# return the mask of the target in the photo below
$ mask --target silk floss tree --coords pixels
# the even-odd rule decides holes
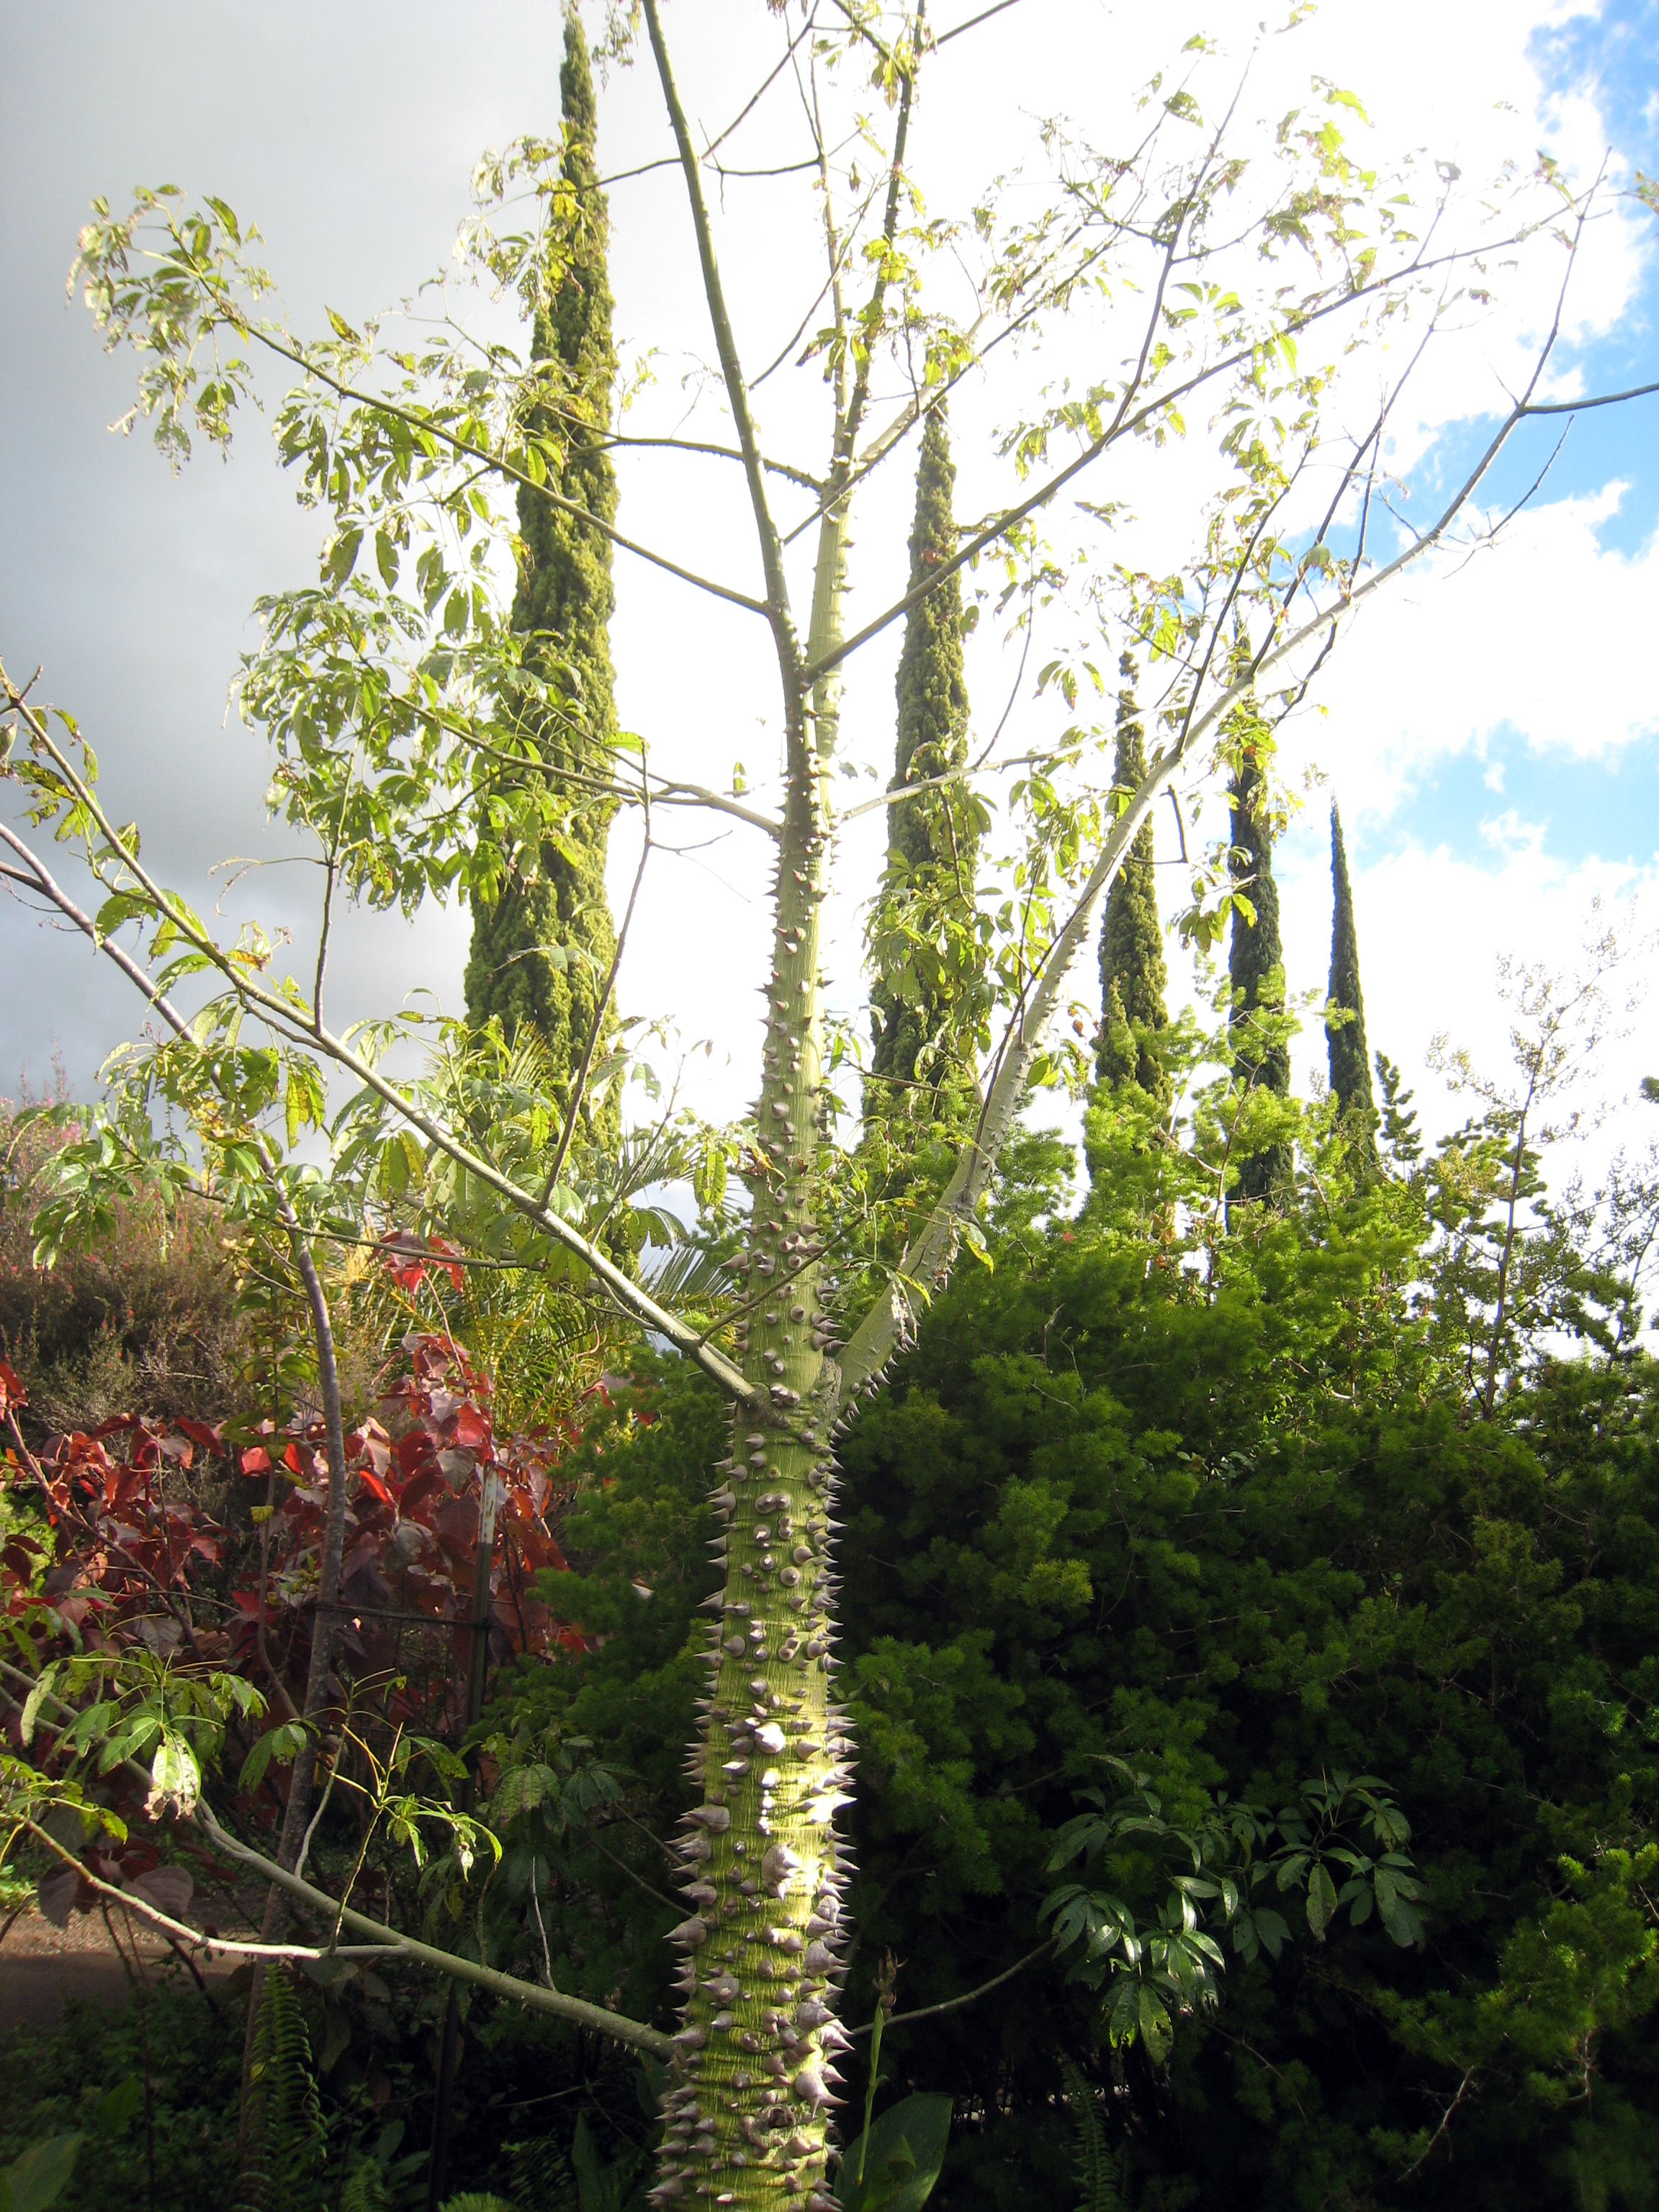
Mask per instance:
[[[572,461],[595,447],[594,398],[580,365],[476,344],[451,316],[410,335],[335,315],[309,339],[270,310],[251,236],[223,201],[143,193],[125,215],[99,204],[79,270],[107,342],[140,361],[138,409],[175,461],[195,434],[228,442],[258,355],[285,363],[295,381],[276,418],[283,456],[330,517],[316,586],[262,602],[265,641],[240,679],[277,759],[275,799],[325,863],[314,975],[272,975],[270,945],[227,943],[158,878],[106,810],[78,734],[9,677],[9,773],[36,823],[79,840],[104,903],[90,918],[8,825],[14,881],[127,965],[216,995],[183,1018],[176,1052],[241,1053],[261,1030],[270,1089],[246,1109],[267,1115],[295,1156],[325,1078],[347,1096],[331,1121],[334,1212],[313,1211],[310,1232],[344,1235],[341,1207],[375,1224],[412,1176],[460,1175],[495,1205],[495,1263],[540,1267],[696,1361],[732,1407],[729,1451],[714,1473],[707,1685],[683,1835],[682,2018],[672,2035],[382,1929],[284,1872],[289,1895],[455,1975],[671,2058],[655,2196],[828,2212],[848,1872],[836,1814],[854,1785],[846,1720],[835,1696],[836,1438],[903,1351],[980,1213],[1022,1101],[1034,1083],[1090,1078],[1084,1051],[1055,1047],[1053,1018],[1101,903],[1167,785],[1214,772],[1248,701],[1254,766],[1348,617],[1457,526],[1492,460],[1540,399],[1553,331],[1520,394],[1437,520],[1382,562],[1367,540],[1399,381],[1355,423],[1341,361],[1414,317],[1422,349],[1481,256],[1531,237],[1570,267],[1591,202],[1550,173],[1525,190],[1502,215],[1449,203],[1452,185],[1362,173],[1338,126],[1356,101],[1326,82],[1267,131],[1246,125],[1238,71],[1200,40],[1129,125],[1129,152],[1055,125],[1040,141],[1047,189],[1006,204],[994,185],[948,221],[925,210],[916,180],[926,138],[950,133],[944,55],[1002,10],[936,26],[919,9],[813,5],[766,19],[757,89],[731,90],[734,123],[700,151],[678,85],[662,0],[615,33],[654,76],[726,422],[600,441],[678,466],[727,467],[743,485],[754,575],[742,583],[621,531]],[[532,852],[556,829],[549,730],[569,734],[560,771],[605,803],[638,811],[643,870],[666,809],[693,806],[771,844],[769,957],[753,1121],[735,1133],[679,1127],[652,1157],[659,1176],[678,1159],[712,1206],[723,1161],[743,1164],[740,1258],[702,1303],[665,1293],[613,1233],[618,1208],[644,1200],[620,1146],[574,1173],[570,1133],[583,1107],[580,1063],[563,1096],[456,1110],[457,1089],[394,1074],[376,1048],[409,1025],[338,1030],[327,1018],[325,953],[340,904],[495,895],[499,869],[469,841],[483,793],[497,836]],[[949,733],[923,782],[952,789],[970,775],[1003,845],[989,898],[943,902],[951,965],[978,981],[990,1042],[969,1111],[954,1085],[938,1109],[953,1164],[895,1257],[879,1237],[860,1238],[830,1088],[824,908],[836,885],[842,759],[886,742],[842,728],[848,665],[957,579],[999,581],[1003,620],[1030,641],[1034,624],[1063,632],[1006,742],[971,751]],[[784,743],[780,805],[692,781],[667,743],[605,729],[586,718],[587,690],[497,604],[495,554],[515,543],[514,503],[543,503],[611,547],[629,589],[645,584],[714,599],[750,622],[774,685]],[[709,181],[736,191],[717,150],[787,94],[804,178],[798,327],[774,366],[796,358],[805,412],[825,417],[810,465],[769,450],[756,422],[757,341],[732,306],[726,266],[744,236]],[[997,439],[972,441],[976,516],[849,631],[851,520],[868,480],[924,438],[953,395],[958,464],[967,397],[988,382],[996,395]],[[559,256],[578,254],[557,143],[524,141],[482,170],[479,213],[463,234],[468,272],[513,295],[532,269],[555,297]],[[1154,570],[1129,554],[1127,501],[1184,437],[1203,463],[1188,501],[1187,552]],[[1077,712],[1131,647],[1145,672],[1142,715],[1156,734],[1132,789],[1116,788],[1109,732]],[[1212,936],[1230,910],[1229,845],[1199,862],[1189,926]],[[1042,344],[1083,343],[1094,380],[1048,389],[1024,383]],[[1101,1929],[1091,1971],[1146,1971],[1143,1951]],[[902,975],[883,977],[884,1024],[902,1016]],[[1062,563],[1041,536],[1045,515],[1065,519]],[[1546,234],[1525,192],[1545,193],[1559,227]],[[1440,222],[1411,235],[1407,216],[1440,201]]]

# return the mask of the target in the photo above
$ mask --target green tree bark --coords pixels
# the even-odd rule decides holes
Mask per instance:
[[[582,1056],[616,950],[605,884],[611,804],[565,777],[608,777],[617,725],[608,627],[614,604],[610,540],[581,520],[556,507],[526,487],[519,494],[520,565],[512,625],[532,638],[526,654],[546,672],[561,663],[572,692],[574,717],[542,732],[542,752],[562,820],[561,835],[534,853],[508,855],[498,896],[477,906],[465,984],[468,1018],[477,1025],[495,1017],[510,1036],[528,1026],[547,1048],[556,1091],[567,1085]],[[604,523],[614,521],[618,501],[614,471],[605,441],[617,368],[607,269],[608,210],[595,160],[596,108],[588,52],[575,11],[568,15],[561,85],[565,142],[562,170],[570,200],[550,210],[545,295],[534,305],[532,349],[548,396],[532,410],[531,429],[562,439],[566,456],[554,488]],[[597,1117],[613,1137],[620,1121],[614,1102]]]
[[[1255,911],[1252,922],[1236,904],[1232,911],[1229,950],[1237,1074],[1251,1087],[1285,1097],[1290,1089],[1290,1058],[1284,1023],[1285,990],[1278,894],[1272,867],[1272,825],[1267,815],[1266,785],[1248,738],[1230,789],[1233,879]],[[1256,1203],[1268,1200],[1286,1182],[1292,1167],[1290,1146],[1274,1142],[1247,1153],[1240,1161],[1237,1196]]]
[[[964,781],[941,787],[890,808],[887,872],[871,933],[876,975],[872,993],[872,1073],[865,1092],[865,1122],[883,1122],[902,1147],[906,1126],[934,1138],[963,1134],[978,1112],[975,1048],[984,1016],[975,892],[981,817]],[[959,574],[953,574],[908,613],[896,679],[897,714],[895,769],[890,793],[948,774],[966,762],[969,705],[964,670],[963,604]],[[915,590],[957,546],[951,496],[955,476],[944,405],[927,416],[919,459],[908,589]]]
[[[1352,898],[1340,811],[1334,802],[1331,810],[1331,861],[1334,899],[1332,945],[1328,995],[1329,1007],[1341,1010],[1349,1018],[1326,1022],[1329,1083],[1341,1117],[1351,1127],[1356,1164],[1363,1174],[1376,1174],[1379,1166],[1376,1137],[1377,1120],[1367,1046]]]
[[[1169,1024],[1165,998],[1167,974],[1157,904],[1152,830],[1149,821],[1136,835],[1128,855],[1109,891],[1099,945],[1103,1018],[1097,1042],[1097,1073],[1102,1082],[1131,1081],[1167,1104],[1170,1095],[1170,1080],[1158,1057],[1155,1035]],[[1115,793],[1133,794],[1146,775],[1145,738],[1133,690],[1138,672],[1131,653],[1121,656],[1113,786]]]

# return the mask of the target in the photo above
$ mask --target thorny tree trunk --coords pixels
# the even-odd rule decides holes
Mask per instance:
[[[686,1818],[684,1890],[694,1911],[678,1929],[684,2006],[665,2095],[655,2203],[709,2196],[718,2203],[833,2212],[826,2168],[836,2052],[848,2042],[836,2017],[845,1857],[832,1826],[850,1776],[844,1713],[830,1698],[834,1620],[830,1554],[841,1372],[829,1354],[833,1322],[811,1198],[821,1134],[823,1022],[819,925],[829,868],[823,782],[836,749],[840,677],[831,672],[807,692],[800,673],[839,648],[849,497],[836,499],[821,520],[810,635],[804,660],[795,642],[776,541],[757,495],[769,605],[785,698],[787,787],[774,896],[774,935],[757,1123],[762,1167],[748,1176],[747,1320],[739,1360],[751,1396],[734,1408],[732,1449],[713,1500],[723,1522],[724,1587],[709,1598],[708,1694],[689,1766],[702,1800]],[[647,21],[687,176],[716,335],[755,489],[759,469],[707,223],[653,0]],[[848,484],[863,396],[863,380],[839,391],[833,487]],[[894,151],[896,200],[908,96]]]
[[[835,1946],[846,1868],[831,1824],[848,1775],[842,1715],[830,1699],[833,1620],[830,1558],[838,1370],[829,1358],[830,1317],[810,1197],[818,1146],[823,1025],[818,956],[827,854],[818,765],[833,744],[833,682],[815,696],[811,739],[799,703],[791,715],[787,805],[775,890],[775,928],[758,1121],[767,1170],[753,1174],[746,1266],[750,1313],[740,1363],[757,1398],[734,1412],[732,1447],[714,1501],[726,1524],[724,1588],[710,1599],[709,1693],[690,1766],[703,1798],[686,1822],[687,1895],[695,1912],[678,1929],[686,2005],[666,2100],[658,2203],[696,2193],[728,2203],[830,2206],[824,2172],[833,2051],[846,2040],[834,2020]],[[844,515],[826,524],[811,653],[837,619]]]

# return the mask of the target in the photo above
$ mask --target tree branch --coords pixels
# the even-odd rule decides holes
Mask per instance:
[[[663,2058],[672,2054],[672,2039],[660,2031],[580,1999],[550,1990],[419,1942],[343,1904],[243,1843],[222,1825],[204,1797],[198,1799],[191,1815],[216,1848],[335,1925],[347,1926],[368,1937],[374,1948],[470,1983],[506,2000],[575,2023]],[[27,1695],[36,1687],[30,1675],[0,1658],[0,1674]],[[123,1761],[128,1772],[148,1789],[151,1778],[133,1761]],[[66,1723],[74,1715],[58,1699],[49,1695],[41,1704],[52,1706]],[[123,1905],[137,1904],[126,1892],[117,1893]],[[185,1930],[191,1941],[209,1941],[192,1930]],[[18,1708],[23,1701],[9,1694],[7,1701]]]
[[[1258,349],[1283,336],[1294,336],[1412,277],[1468,258],[1466,252],[1455,252],[1428,260],[1414,260],[1403,270],[1347,291],[1304,313],[1291,315],[1270,339],[1253,339],[1129,412],[1121,411],[1097,438],[1035,491],[965,539],[955,553],[930,568],[927,577],[849,637],[810,664],[804,673],[808,684],[873,639],[1021,521],[1039,510],[1122,439],[1146,427],[1153,416],[1252,358]],[[1504,435],[1524,416],[1517,412],[1508,420]]]
[[[934,2005],[890,2017],[884,2022],[884,2034],[900,2025],[938,2015],[963,2008],[1008,1981],[1049,1952],[1053,1947],[1052,1937],[1011,1966],[981,1986],[961,1996]],[[871,2034],[872,2022],[849,2032],[854,2040]],[[1005,0],[1005,4],[1012,4],[1012,0]]]
[[[452,431],[430,416],[403,406],[390,398],[363,393],[319,365],[304,349],[260,327],[239,312],[228,308],[227,319],[243,334],[291,363],[345,400],[404,422],[414,429],[434,437],[454,453],[478,461],[484,467],[581,521],[622,550],[702,591],[761,616],[769,614],[766,605],[750,595],[703,576],[626,537],[581,504],[558,493],[501,454],[494,453]]]
[[[687,122],[674,80],[661,26],[659,0],[644,0],[647,29],[663,94],[679,154],[696,235],[706,301],[714,329],[722,373],[742,454],[766,582],[768,613],[784,665],[793,672],[797,659],[789,614],[789,598],[781,544],[766,497],[762,457],[714,246],[711,225]]]
[[[592,1243],[407,1098],[368,1061],[327,1030],[305,1022],[301,1012],[235,967],[219,948],[143,869],[95,798],[0,666],[0,686],[149,897],[157,912],[210,959],[239,999],[288,1041],[313,1048],[349,1072],[455,1163],[475,1174],[508,1204],[583,1261],[601,1281],[618,1308],[690,1356],[730,1395],[758,1411],[771,1412],[769,1396],[676,1316],[661,1308]],[[26,860],[40,890],[118,967],[160,1012],[167,1006],[162,995],[141,968],[112,939],[100,937],[91,920],[60,887],[38,857],[3,823],[0,836]],[[183,1018],[172,1009],[164,1016],[187,1035]]]

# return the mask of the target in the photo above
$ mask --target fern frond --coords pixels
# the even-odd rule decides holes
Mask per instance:
[[[1060,2060],[1067,2107],[1076,2136],[1074,2155],[1080,2196],[1079,2212],[1127,2212],[1127,2160],[1121,2151],[1112,2151],[1107,2145],[1098,2094],[1069,2057]]]
[[[264,1972],[250,2073],[249,2151],[242,2178],[240,2212],[317,2212],[321,2205],[325,2139],[305,2021],[289,1976],[274,1964]]]
[[[382,2167],[372,2158],[360,2157],[349,2170],[339,2201],[339,2212],[390,2212],[391,2203]]]
[[[509,2142],[502,2148],[516,2202],[528,2212],[579,2212],[579,2189],[567,2153],[554,2137],[548,2136]]]

